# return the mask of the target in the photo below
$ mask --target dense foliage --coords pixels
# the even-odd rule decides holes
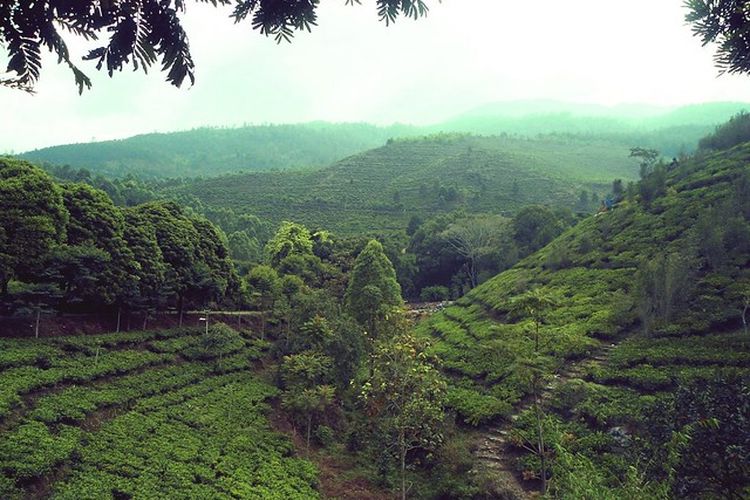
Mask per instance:
[[[155,309],[176,306],[182,309],[186,302],[194,306],[228,301],[238,285],[238,279],[230,261],[224,234],[206,219],[188,213],[173,202],[152,202],[125,209],[116,207],[106,193],[83,183],[57,184],[43,171],[23,161],[0,158],[0,189],[3,193],[0,227],[0,299],[5,312],[21,312],[25,308],[40,308],[64,311],[90,311],[110,307],[149,312]]]

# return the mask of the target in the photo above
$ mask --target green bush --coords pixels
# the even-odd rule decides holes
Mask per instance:
[[[448,287],[442,286],[430,286],[422,289],[420,293],[420,300],[427,302],[432,302],[445,301],[450,298],[450,291]]]
[[[335,434],[334,430],[329,427],[325,425],[318,425],[314,433],[316,440],[321,446],[325,447],[329,446],[335,442]]]

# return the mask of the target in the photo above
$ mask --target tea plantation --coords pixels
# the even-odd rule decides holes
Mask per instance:
[[[750,145],[745,144],[723,153],[700,157],[667,170],[661,194],[646,204],[643,193],[624,197],[612,210],[584,220],[537,253],[473,290],[457,303],[419,326],[419,333],[431,339],[450,380],[449,401],[461,419],[471,425],[510,426],[511,443],[523,457],[515,463],[519,474],[537,485],[540,467],[538,455],[525,451],[535,438],[538,424],[529,402],[532,389],[529,365],[542,372],[547,385],[542,397],[545,409],[545,441],[555,465],[545,473],[552,478],[552,492],[563,498],[600,498],[633,497],[632,485],[639,484],[638,495],[669,496],[696,495],[699,483],[709,497],[732,497],[748,479],[748,378],[750,374],[750,337],[742,328],[741,314],[750,294],[750,241],[747,221],[750,214]],[[538,350],[534,340],[535,321],[514,307],[531,290],[551,301],[540,320]],[[704,470],[728,468],[704,474],[725,479],[725,483],[709,483],[689,460],[704,463]],[[715,453],[715,464],[695,459],[702,453]],[[701,447],[708,442],[717,444],[710,450]]]
[[[163,331],[133,332],[80,337],[61,337],[42,340],[0,339],[0,467],[0,499],[47,497],[65,499],[100,498],[316,498],[317,470],[310,462],[293,456],[291,442],[271,429],[267,415],[277,390],[257,375],[259,359],[264,356],[269,344],[243,337],[218,326],[225,335],[219,343],[206,337],[203,329],[181,328]]]

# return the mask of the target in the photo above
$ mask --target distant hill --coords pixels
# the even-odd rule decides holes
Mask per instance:
[[[179,132],[145,134],[119,140],[54,146],[27,152],[19,156],[32,161],[88,169],[93,173],[122,178],[130,173],[142,178],[195,177],[212,177],[231,173],[323,167],[348,156],[381,146],[389,139],[411,137],[444,132],[535,137],[539,135],[573,135],[605,141],[627,148],[637,146],[657,149],[668,157],[695,151],[698,140],[739,111],[750,108],[746,103],[711,103],[672,108],[667,108],[638,104],[625,104],[612,107],[545,101],[518,101],[487,104],[438,124],[419,127],[404,125],[378,126],[361,123],[334,124],[321,122],[287,125],[266,125],[231,128],[201,128]]]
[[[146,134],[120,140],[55,146],[27,152],[20,156],[33,161],[83,168],[112,177],[123,177],[130,173],[145,178],[214,176],[241,171],[259,171],[277,169],[321,167],[352,154],[381,145],[391,137],[413,135],[417,133],[407,126],[379,127],[367,124],[333,124],[320,122],[294,125],[269,125],[234,128],[201,128],[179,132]]]
[[[442,134],[419,139],[392,140],[384,146],[351,156],[325,168],[313,171],[252,173],[186,182],[169,190],[167,194],[179,197],[188,203],[231,208],[239,212],[248,212],[276,222],[287,219],[348,233],[404,228],[412,215],[427,217],[435,213],[463,207],[467,210],[497,213],[511,212],[532,202],[574,208],[582,189],[604,195],[614,178],[635,179],[638,164],[628,157],[629,149],[606,141],[565,138],[532,139],[505,137],[484,137]]]
[[[435,131],[457,131],[493,135],[505,133],[532,136],[540,134],[558,134],[563,133],[604,138],[630,147],[637,146],[657,149],[669,157],[694,151],[699,140],[740,111],[750,109],[750,103],[732,102],[705,103],[674,108],[657,107],[639,104],[625,104],[612,107],[586,104],[575,104],[552,101],[520,101],[487,104],[431,127]]]

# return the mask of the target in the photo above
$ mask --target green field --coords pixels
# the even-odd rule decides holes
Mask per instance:
[[[49,497],[70,499],[93,498],[316,498],[317,470],[309,461],[293,457],[291,441],[271,429],[267,416],[277,389],[257,375],[256,362],[265,355],[267,344],[241,337],[217,350],[207,351],[202,340],[202,329],[187,329],[55,338],[45,340],[3,339],[0,343],[0,427],[3,437],[0,441],[0,497],[5,499]]]

